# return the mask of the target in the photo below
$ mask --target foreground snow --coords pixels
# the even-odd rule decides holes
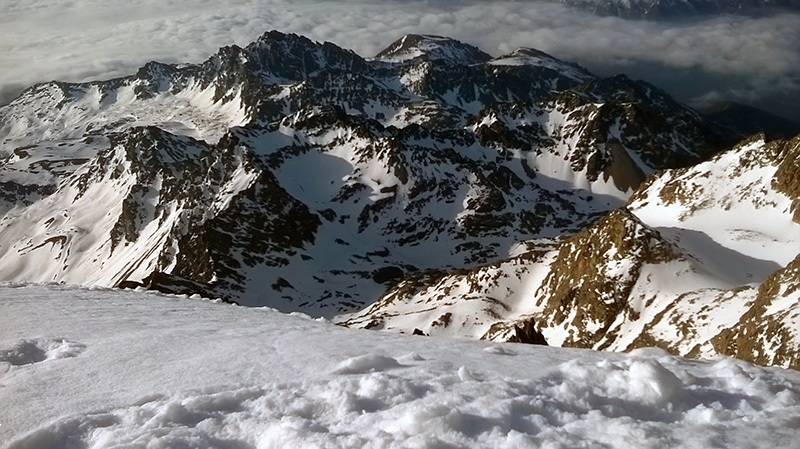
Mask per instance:
[[[99,447],[201,447],[238,448],[337,447],[793,447],[800,435],[800,372],[758,367],[728,358],[707,362],[685,360],[648,348],[627,355],[520,345],[392,335],[341,328],[301,316],[289,316],[267,309],[251,309],[142,292],[76,289],[57,286],[0,286],[0,443],[9,448]]]

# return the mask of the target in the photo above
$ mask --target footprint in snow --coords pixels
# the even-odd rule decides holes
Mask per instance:
[[[376,354],[367,354],[365,355],[350,358],[338,364],[331,372],[335,374],[363,374],[373,372],[383,371],[404,366],[394,358]]]
[[[53,339],[43,338],[22,340],[10,348],[0,350],[0,366],[6,364],[12,366],[23,366],[56,359],[75,357],[87,347],[83,344],[60,338]]]
[[[490,346],[483,349],[485,352],[498,355],[505,355],[512,356],[516,355],[516,353],[502,346],[498,345],[493,345],[495,346]]]

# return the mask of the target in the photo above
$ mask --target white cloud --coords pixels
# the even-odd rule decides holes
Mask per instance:
[[[411,0],[240,0],[218,1],[196,0],[65,0],[0,0],[0,88],[0,98],[33,83],[55,79],[78,81],[127,75],[149,60],[168,62],[199,62],[226,44],[245,45],[269,29],[300,33],[316,40],[328,40],[370,57],[405,33],[430,33],[450,36],[476,45],[495,56],[522,46],[538,48],[563,59],[576,61],[603,75],[622,71],[651,80],[685,100],[715,92],[718,97],[757,102],[766,98],[784,98],[800,91],[800,14],[783,14],[756,18],[723,16],[700,21],[659,23],[595,17],[551,2]],[[800,112],[785,99],[783,115]],[[686,84],[686,72],[700,78],[698,82]],[[696,89],[702,85],[714,86],[701,92]]]

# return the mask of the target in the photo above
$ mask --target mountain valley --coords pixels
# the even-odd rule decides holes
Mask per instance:
[[[227,46],[201,64],[148,64],[131,76],[106,81],[38,84],[0,110],[0,281],[74,284],[153,289],[324,317],[345,326],[438,336],[452,336],[623,351],[651,345],[687,356],[730,355],[761,364],[800,368],[800,125],[793,122],[751,124],[747,114],[705,115],[677,102],[655,86],[620,75],[601,79],[579,66],[526,47],[496,58],[470,45],[439,36],[407,35],[370,59],[332,44],[272,31],[245,47]]]

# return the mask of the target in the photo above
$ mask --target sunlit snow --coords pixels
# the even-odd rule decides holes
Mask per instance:
[[[302,316],[145,292],[8,284],[0,287],[0,442],[7,448],[121,447],[312,448],[410,447],[423,448],[478,447],[487,448],[662,447],[795,447],[800,419],[800,372],[758,367],[729,358],[693,362],[649,348],[621,354],[521,345],[405,336],[347,329]]]

